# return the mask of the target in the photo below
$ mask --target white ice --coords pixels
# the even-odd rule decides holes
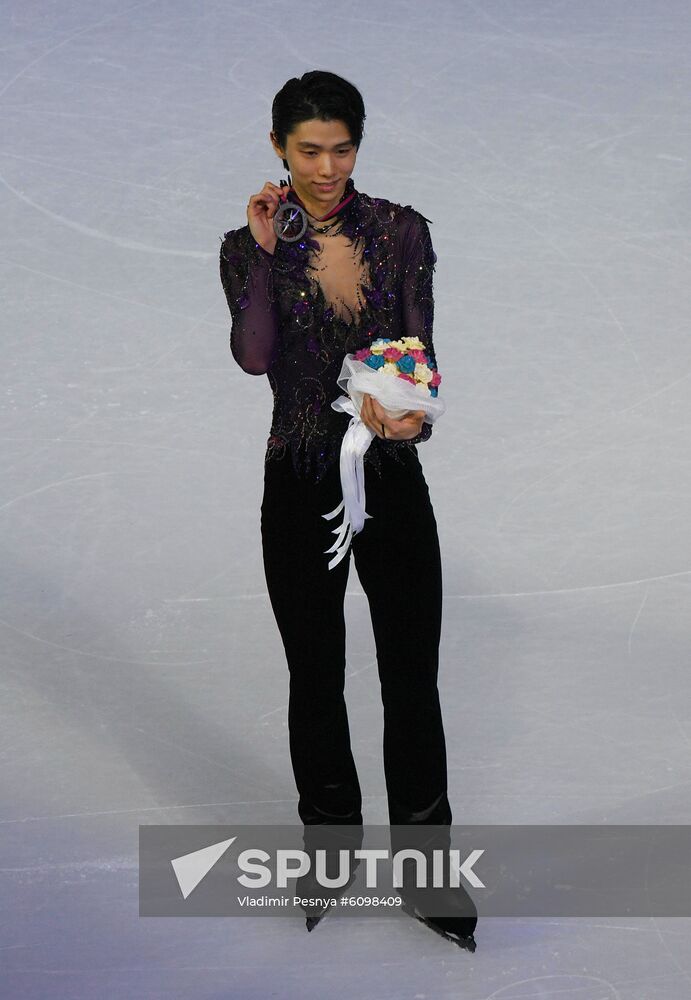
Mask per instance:
[[[332,914],[310,935],[299,919],[155,919],[138,917],[138,824],[295,822],[297,798],[287,749],[287,669],[264,583],[259,530],[264,451],[273,400],[267,380],[245,375],[228,352],[230,318],[218,277],[219,236],[244,224],[248,196],[285,175],[269,143],[271,98],[287,79],[318,67],[345,75],[363,92],[368,116],[354,176],[359,191],[412,205],[429,218],[437,256],[435,341],[448,410],[419,452],[437,515],[444,562],[444,616],[440,681],[454,823],[691,823],[691,525],[691,336],[689,120],[691,22],[686,0],[445,0],[336,4],[315,0],[206,3],[8,0],[3,9],[0,77],[3,331],[1,704],[0,751],[0,995],[8,1000],[216,1000],[238,998],[405,1000],[555,998],[574,1000],[675,1000],[691,996],[691,921],[655,918],[481,919],[472,957],[397,911],[374,921]],[[349,716],[367,823],[387,820],[381,749],[382,713],[367,602],[352,566],[347,596]]]

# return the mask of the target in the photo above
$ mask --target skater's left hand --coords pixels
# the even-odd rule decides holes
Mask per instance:
[[[421,431],[426,411],[409,411],[400,419],[392,419],[378,401],[371,394],[364,393],[360,413],[360,418],[380,439],[395,440],[407,440],[418,435]],[[382,423],[386,433],[382,434]]]

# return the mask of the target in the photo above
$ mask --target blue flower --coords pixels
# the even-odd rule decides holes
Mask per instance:
[[[414,372],[416,363],[414,358],[413,358],[408,355],[403,355],[396,363],[400,371],[406,374],[411,374]]]
[[[363,362],[373,369],[377,370],[383,366],[386,362],[382,355],[372,355]]]

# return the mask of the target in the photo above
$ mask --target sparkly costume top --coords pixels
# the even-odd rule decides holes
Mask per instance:
[[[344,199],[354,191],[354,196],[335,216],[338,224],[322,236],[309,227],[300,241],[288,242],[278,239],[273,255],[258,245],[247,226],[224,233],[220,250],[220,277],[231,315],[230,349],[237,363],[249,374],[267,374],[275,398],[265,461],[282,456],[288,448],[297,474],[318,481],[339,455],[341,442],[352,416],[332,409],[330,403],[342,394],[337,382],[344,356],[370,344],[377,337],[419,336],[436,366],[432,336],[433,316],[433,272],[436,259],[426,218],[412,208],[357,192],[351,177],[345,186]],[[374,437],[364,457],[381,475],[380,458],[383,450],[399,460],[401,449],[411,449],[431,436],[432,425],[423,423],[421,432],[412,439],[395,441]]]

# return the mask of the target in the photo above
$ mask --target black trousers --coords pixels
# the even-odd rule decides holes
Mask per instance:
[[[452,818],[447,793],[447,758],[437,682],[442,609],[442,572],[437,526],[424,473],[415,449],[401,449],[398,462],[383,447],[381,451],[381,476],[365,461],[366,512],[372,516],[352,540],[351,551],[371,613],[384,715],[383,758],[390,824],[451,824]],[[328,570],[334,528],[343,518],[327,521],[321,516],[335,508],[342,498],[338,460],[317,484],[297,476],[287,450],[283,458],[273,458],[265,464],[261,525],[264,566],[269,596],[285,651],[290,678],[288,719],[291,760],[299,796],[298,812],[303,824],[362,824],[362,796],[352,752],[344,692],[346,656],[344,601],[351,552],[334,568]]]

